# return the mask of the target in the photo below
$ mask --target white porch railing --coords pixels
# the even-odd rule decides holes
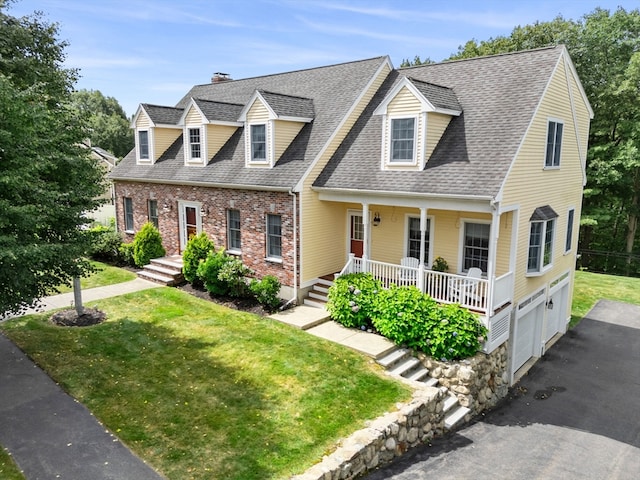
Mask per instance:
[[[462,306],[481,313],[490,317],[499,308],[511,301],[510,294],[510,284],[512,280],[512,273],[510,272],[496,279],[493,285],[493,308],[488,308],[491,304],[489,296],[489,279],[471,279],[466,276],[428,270],[423,270],[421,279],[421,269],[365,259],[351,256],[340,274],[363,272],[368,272],[381,282],[384,288],[388,288],[393,284],[399,286],[415,286],[441,303],[458,303]]]

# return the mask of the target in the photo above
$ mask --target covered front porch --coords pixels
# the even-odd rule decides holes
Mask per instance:
[[[510,287],[512,280],[512,273],[508,272],[492,280],[485,278],[473,278],[466,274],[454,274],[426,269],[423,263],[419,263],[415,266],[408,266],[372,260],[350,254],[347,262],[340,274],[364,272],[370,273],[381,282],[384,288],[388,288],[392,285],[403,286],[414,286],[440,303],[457,303],[486,317],[492,317],[499,310],[511,301]]]

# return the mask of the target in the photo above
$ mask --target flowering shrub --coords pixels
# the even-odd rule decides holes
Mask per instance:
[[[472,356],[481,348],[481,344],[485,341],[488,330],[480,322],[477,315],[457,305],[438,305],[437,314],[430,323],[427,335],[425,352],[435,358],[443,361],[460,359]]]
[[[327,308],[333,320],[347,327],[355,327],[359,328],[369,326],[371,317],[373,312],[373,304],[378,293],[382,291],[381,283],[375,279],[371,274],[365,273],[344,274],[335,280],[333,285],[329,290]]]
[[[436,302],[429,296],[422,293],[415,286],[399,287],[392,285],[390,289],[380,291],[376,297],[372,322],[378,332],[398,345],[404,345],[419,350],[424,350],[426,346],[425,342],[432,317],[437,306]]]

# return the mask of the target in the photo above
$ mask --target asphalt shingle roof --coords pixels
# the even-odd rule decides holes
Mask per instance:
[[[297,97],[270,92],[260,91],[260,93],[264,99],[279,117],[313,118],[314,115],[313,99]]]
[[[223,102],[210,101],[201,99],[194,99],[195,103],[205,116],[208,121],[237,122],[244,105],[240,104],[235,104]]]
[[[314,184],[325,188],[451,195],[496,196],[520,145],[564,47],[551,47],[531,51],[441,63],[402,69],[391,74]],[[454,92],[463,112],[460,116],[453,118],[423,171],[382,171],[380,167],[382,119],[380,115],[373,115],[374,110],[402,77],[403,74],[416,80],[446,87]]]
[[[183,113],[183,109],[181,108],[154,105],[144,103],[142,106],[154,124],[177,125]]]
[[[455,94],[451,88],[441,86],[430,83],[417,80],[413,78],[409,78],[409,80],[427,100],[429,100],[434,107],[457,111],[461,111],[461,107]]]
[[[244,146],[244,129],[240,127],[231,138],[205,168],[185,167],[182,152],[182,141],[181,137],[168,149],[154,165],[136,165],[135,151],[130,152],[116,167],[110,177],[116,179],[179,183],[207,183],[212,185],[268,187],[285,189],[294,187],[331,137],[363,90],[388,57],[377,57],[372,59],[260,77],[199,85],[193,87],[176,106],[177,110],[185,108],[192,98],[217,102],[246,105],[257,90],[268,92],[285,92],[288,97],[299,97],[301,101],[285,102],[289,109],[295,102],[296,110],[302,107],[305,114],[309,111],[309,100],[313,101],[313,122],[306,124],[272,169],[245,167]]]

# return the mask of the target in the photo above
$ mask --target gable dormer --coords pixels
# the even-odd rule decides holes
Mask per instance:
[[[381,169],[386,170],[422,170],[447,127],[452,117],[461,115],[462,111],[454,92],[449,88],[420,81],[404,76],[379,105],[373,114],[383,116],[382,129],[382,148]]]
[[[245,167],[273,167],[284,152],[305,125],[313,121],[315,113],[312,99],[286,95],[264,91],[256,91],[242,111],[239,120],[244,123],[245,131]]]
[[[134,130],[135,136],[136,163],[142,165],[146,164],[150,165],[154,164],[167,148],[175,142],[181,133],[181,128],[177,125],[184,109],[178,108],[161,106],[146,104],[140,104],[137,111],[132,120],[131,126]]]
[[[183,129],[184,147],[184,165],[205,166],[208,162],[222,147],[242,124],[237,120],[242,110],[243,106],[239,104],[235,104],[197,99],[192,98],[186,107],[179,122]]]

